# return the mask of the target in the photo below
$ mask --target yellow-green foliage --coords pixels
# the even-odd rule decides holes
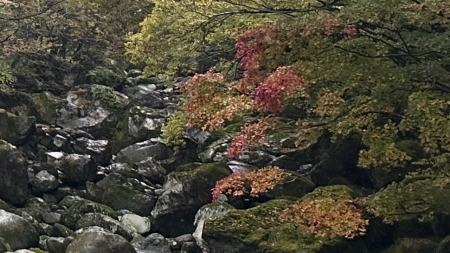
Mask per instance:
[[[315,1],[307,0],[300,3],[296,0],[279,0],[265,1],[261,0],[251,1],[239,1],[189,0],[184,1],[170,0],[153,0],[155,6],[152,13],[141,24],[141,32],[128,36],[128,43],[126,44],[127,54],[133,62],[146,62],[145,74],[167,73],[173,73],[181,68],[188,69],[197,69],[195,59],[200,56],[207,49],[214,47],[216,54],[222,52],[226,54],[233,50],[234,38],[242,32],[266,23],[271,23],[277,20],[287,19],[290,17],[283,15],[275,15],[266,11],[259,14],[257,10],[263,6],[268,9],[275,8],[295,9],[314,4]]]
[[[450,178],[448,172],[435,172],[427,170],[419,173],[414,173],[407,175],[405,179],[398,183],[394,182],[381,191],[378,192],[368,199],[368,210],[377,216],[382,218],[385,223],[392,223],[405,220],[415,220],[428,221],[433,219],[436,214],[450,214],[450,206],[447,200],[450,196]]]
[[[184,146],[185,142],[182,137],[182,133],[185,129],[187,122],[187,118],[186,114],[182,111],[177,111],[177,112],[170,116],[167,125],[163,128],[162,133],[163,131],[162,136],[164,140],[167,145],[176,146]]]
[[[224,60],[228,59],[220,53],[234,51],[234,43],[238,40],[243,32],[254,32],[256,27],[263,27],[259,31],[259,44],[254,42],[246,45],[258,52],[258,59],[245,59],[257,64],[257,74],[264,79],[279,66],[292,66],[294,72],[303,78],[308,85],[296,94],[303,103],[295,103],[295,96],[290,103],[304,110],[306,115],[296,119],[301,132],[317,129],[331,132],[334,139],[344,138],[354,135],[361,136],[364,146],[360,153],[359,166],[369,168],[377,167],[392,168],[405,166],[412,162],[439,166],[450,162],[450,98],[450,42],[447,38],[450,34],[450,2],[438,0],[413,1],[403,0],[359,0],[337,1],[298,0],[254,1],[235,0],[229,1],[197,0],[182,1],[170,0],[155,0],[155,10],[141,24],[141,32],[128,36],[127,54],[133,62],[146,62],[146,74],[166,72],[173,73],[181,69],[197,69],[195,59],[205,51],[213,49]],[[418,142],[426,153],[417,162],[404,150],[400,149],[398,143],[405,140]],[[252,85],[261,85],[261,79],[256,79]],[[224,100],[230,99],[230,93],[225,93]]]

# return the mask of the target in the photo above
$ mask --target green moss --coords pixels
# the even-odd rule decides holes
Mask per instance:
[[[96,66],[93,70],[89,71],[88,75],[90,79],[91,83],[94,83],[103,85],[111,87],[115,87],[120,85],[120,83],[126,78],[122,75],[118,73],[121,73],[118,71],[114,71],[105,67],[101,66]]]
[[[31,248],[28,250],[36,253],[49,253],[46,251],[42,250],[38,248]]]
[[[120,111],[125,108],[125,104],[120,101],[114,93],[114,90],[110,87],[105,86],[101,85],[92,85],[91,92],[92,97],[94,100],[98,100],[109,109],[116,111]]]
[[[355,195],[353,191],[349,186],[345,185],[333,185],[329,186],[321,187],[316,188],[313,192],[307,194],[301,199],[304,200],[314,200],[322,198],[344,199],[350,199],[354,198]]]
[[[401,238],[400,240],[396,241],[395,245],[392,246],[387,250],[383,253],[434,253],[436,248],[438,247],[438,243],[432,240],[423,238]]]
[[[282,211],[288,208],[295,203],[294,199],[276,199],[246,210],[232,210],[222,217],[207,221],[205,228],[205,235],[222,238],[229,238],[236,239],[249,246],[253,245],[259,248],[257,252],[266,253],[295,253],[300,252],[305,253],[322,252],[339,252],[340,247],[347,247],[347,240],[337,237],[318,237],[307,231],[307,227],[303,225],[281,222],[279,218]],[[305,195],[300,201],[304,201],[315,200],[323,198],[344,199],[353,199],[353,191],[348,186],[342,185],[332,185],[334,186],[318,187],[312,192]],[[328,247],[333,250],[328,251]]]
[[[182,172],[191,171],[200,166],[202,164],[196,163],[187,163],[189,164],[185,164],[178,166],[175,170],[175,172]]]
[[[208,181],[211,180],[218,180],[231,174],[232,171],[230,169],[226,164],[219,162],[214,163],[209,163],[194,167],[194,164],[190,165],[185,165],[187,166],[177,169],[179,170],[168,175],[174,177],[178,178],[195,177],[204,179]]]
[[[382,190],[369,197],[369,210],[377,216],[382,217],[385,222],[392,223],[402,220],[409,220],[414,219],[429,220],[437,213],[450,214],[450,204],[448,200],[450,197],[450,178],[444,173],[423,172],[419,173],[414,173],[407,175],[405,179],[398,183],[393,183]]]
[[[256,245],[259,250],[258,252],[271,253],[317,252],[327,245],[334,245],[342,241],[342,239],[336,238],[317,238],[312,234],[307,232],[307,228],[304,226],[285,223],[280,223],[278,218],[281,212],[294,203],[285,199],[276,199],[250,209],[244,210],[232,210],[222,217],[217,219],[207,221],[204,234],[214,234],[223,237],[229,237],[237,239],[248,245]]]
[[[169,117],[169,119],[167,125],[163,128],[162,133],[163,131],[162,136],[166,144],[170,146],[184,146],[186,143],[182,137],[182,134],[185,129],[188,119],[186,113],[182,111],[178,111]]]

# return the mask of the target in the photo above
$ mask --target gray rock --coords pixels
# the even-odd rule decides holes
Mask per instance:
[[[139,215],[145,216],[149,216],[156,202],[155,196],[147,195],[135,190],[132,190],[124,186],[118,185],[112,185],[105,190],[102,199],[102,203],[108,206],[117,211],[117,210],[126,209],[130,211]]]
[[[209,252],[208,246],[205,240],[203,240],[202,236],[205,223],[207,220],[224,216],[227,213],[231,210],[236,209],[229,204],[225,202],[216,202],[214,203],[208,204],[200,208],[195,216],[194,224],[196,228],[193,234],[192,234],[194,238],[198,245],[202,248],[204,252]]]
[[[41,121],[47,124],[54,124],[56,119],[56,111],[58,106],[61,102],[60,98],[47,91],[44,91],[44,92],[32,94],[31,97],[32,100],[37,112],[37,118]]]
[[[99,164],[104,166],[109,164],[112,158],[112,150],[109,144],[108,140],[92,140],[85,137],[80,137],[75,140],[73,144],[73,149],[77,152],[81,154],[87,154],[93,157],[94,161]]]
[[[103,189],[106,189],[112,185],[117,184],[123,184],[127,182],[127,180],[122,174],[116,173],[110,173],[104,178],[95,184]],[[137,173],[136,174],[137,176]]]
[[[141,76],[142,74],[142,70],[138,69],[130,69],[127,73],[127,77],[134,77]]]
[[[140,142],[129,146],[121,150],[117,155],[114,162],[122,163],[135,164],[147,159],[148,157],[152,157],[156,160],[162,160],[170,158],[173,152],[167,146],[160,142],[144,141],[145,142]]]
[[[30,168],[28,170],[28,175],[30,183],[34,188],[36,190],[41,193],[42,193],[54,190],[58,187],[58,178],[55,176],[51,174],[46,170],[42,170],[34,174],[34,170]]]
[[[78,221],[84,214],[89,213],[98,213],[110,216],[111,217],[115,217],[115,213],[114,210],[107,206],[94,202],[87,200],[81,199],[72,205],[63,215],[63,221],[66,226],[71,229],[75,228]]]
[[[68,182],[77,184],[81,184],[87,181],[94,181],[96,174],[97,170],[97,166],[93,158],[89,155],[70,154],[64,158],[61,164],[62,170],[63,168],[64,173],[67,177]]]
[[[25,160],[18,149],[13,145],[2,140],[0,140],[0,175],[1,180],[0,189],[0,198],[14,205],[19,205],[23,204],[26,200],[29,194],[28,183],[28,175],[27,170],[25,164]]]
[[[130,109],[128,116],[128,135],[133,138],[140,141],[143,140],[160,136],[161,134],[161,130],[165,120],[164,117],[167,116],[161,113],[150,108],[140,107],[139,106]]]
[[[0,138],[5,140],[15,145],[22,144],[30,135],[34,131],[35,127],[36,119],[35,117],[23,116],[18,116],[8,112],[5,110],[0,108]]]
[[[119,235],[113,234],[106,231],[98,227],[92,227],[86,230],[77,231],[77,236],[68,246],[65,253],[110,253],[114,252],[121,253],[136,253],[136,251],[126,239]]]
[[[147,107],[160,109],[164,108],[164,103],[163,98],[160,93],[155,91],[156,87],[156,85],[152,84],[142,84],[144,85],[140,85],[133,87],[128,88],[124,90],[124,93],[128,95],[133,102],[135,104],[141,106],[147,106]]]
[[[138,174],[149,180],[153,183],[158,183],[162,184],[167,173],[165,169],[161,166],[159,162],[155,161],[152,157],[148,157],[148,158],[136,164]]]
[[[168,241],[160,234],[156,233],[152,233],[145,238],[143,238],[132,243],[133,247],[136,249],[137,253],[171,253],[170,245]]]
[[[19,216],[12,213],[7,212],[3,210],[0,210],[0,235],[11,248],[13,250],[35,247],[39,242],[39,235],[37,231],[33,225],[25,219]]]
[[[49,252],[50,253],[65,253],[67,247],[71,241],[66,239],[67,238],[59,237],[51,237],[46,240],[46,247]]]
[[[91,85],[68,92],[65,102],[60,105],[57,111],[57,117],[56,124],[64,128],[73,129],[81,129],[98,138],[109,135],[115,127],[118,120],[118,116],[129,102],[127,97],[123,94],[116,92],[110,87],[99,85]]]
[[[47,212],[42,215],[42,217],[44,222],[51,225],[57,223],[61,222],[62,216],[60,213],[52,212]]]
[[[152,230],[167,236],[173,237],[185,234],[191,233],[195,230],[193,224],[195,215],[198,209],[212,200],[211,191],[217,181],[231,174],[231,171],[227,165],[222,163],[212,163],[198,166],[182,166],[176,171],[169,174],[163,187],[164,191],[158,200],[155,207],[152,212],[153,221],[152,222],[153,227]]]
[[[106,215],[97,213],[87,213],[82,216],[78,221],[76,225],[76,229],[89,228],[87,227],[95,226],[100,227],[109,232],[120,235],[129,241],[133,239],[135,232],[132,228],[126,226],[120,222]]]
[[[46,162],[53,165],[53,166],[58,167],[59,167],[60,164],[65,156],[66,155],[62,152],[47,152],[46,155],[47,157]]]
[[[135,214],[125,214],[119,217],[120,222],[126,226],[131,228],[135,231],[140,234],[144,234],[149,232],[151,228],[151,223],[149,218],[140,216]]]
[[[435,252],[436,253],[449,253],[450,251],[450,236],[446,236],[439,244],[438,247]]]

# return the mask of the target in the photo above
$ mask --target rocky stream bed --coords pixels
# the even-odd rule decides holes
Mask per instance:
[[[14,90],[0,90],[0,252],[101,253],[205,253],[281,253],[384,252],[389,253],[450,252],[450,204],[450,180],[447,174],[431,172],[404,177],[407,173],[417,168],[400,169],[394,173],[380,169],[372,171],[362,170],[355,166],[359,148],[357,140],[350,139],[332,144],[326,135],[318,134],[301,148],[293,149],[293,143],[297,138],[296,133],[280,130],[275,137],[278,141],[261,148],[245,152],[238,160],[228,160],[226,152],[229,136],[192,130],[185,133],[186,147],[176,152],[161,140],[161,130],[166,118],[173,113],[180,98],[172,89],[186,80],[182,79],[171,85],[156,78],[143,78],[140,70],[129,70],[124,87],[110,87],[97,84],[78,86],[59,97],[47,91],[31,94]],[[304,227],[290,224],[278,224],[267,218],[297,199],[312,197],[318,199],[331,196],[360,199],[365,198],[372,214],[366,235],[353,239],[317,237],[306,231]],[[295,179],[281,184],[262,197],[263,201],[258,204],[244,199],[238,203],[212,202],[211,191],[217,181],[236,171],[250,171],[268,165],[278,166],[295,174]]]

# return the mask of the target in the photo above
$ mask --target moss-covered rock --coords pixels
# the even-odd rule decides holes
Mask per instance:
[[[114,184],[107,188],[103,194],[102,199],[102,203],[110,207],[114,210],[126,209],[135,213],[139,215],[145,216],[149,216],[154,206],[155,206],[156,198],[153,196],[146,194],[133,190],[121,185]]]
[[[293,174],[286,179],[281,183],[277,184],[273,190],[271,190],[266,194],[261,195],[267,195],[273,198],[277,198],[283,196],[289,196],[301,198],[306,194],[313,191],[317,187],[308,177],[296,175]]]
[[[27,199],[29,197],[28,178],[27,170],[25,160],[18,148],[5,141],[0,139],[0,178],[1,182],[0,187],[0,198],[6,201],[11,204],[16,205],[22,205]],[[0,118],[0,120],[0,126],[2,123]]]
[[[0,252],[4,252],[11,251],[11,249],[8,243],[1,237],[0,238]]]
[[[154,232],[164,233],[164,235],[172,237],[187,233],[192,233],[195,229],[193,225],[195,215],[199,208],[212,201],[211,190],[217,181],[231,174],[231,171],[227,165],[222,163],[211,163],[197,166],[184,166],[169,174],[164,185],[164,192],[159,198],[152,213],[154,220],[152,224]]]
[[[71,229],[75,229],[76,223],[84,214],[89,213],[99,213],[107,215],[111,217],[117,217],[113,209],[105,205],[94,202],[87,200],[82,199],[78,201],[69,208],[63,216],[63,220],[64,224]]]
[[[34,108],[37,113],[36,117],[37,117],[40,122],[48,124],[54,124],[56,120],[57,115],[56,114],[57,107],[58,107],[62,100],[62,99],[56,96],[49,92],[45,91],[44,92],[31,95],[31,99],[33,103]]]
[[[48,253],[48,251],[45,251],[38,248],[30,248],[29,251],[37,253]]]
[[[120,94],[110,87],[102,85],[92,85],[90,91],[90,97],[91,95],[93,101],[98,101],[102,104],[101,105],[110,110],[113,112],[122,112],[125,107],[129,102],[126,98],[120,95]]]
[[[395,244],[385,251],[382,253],[434,253],[438,246],[437,242],[433,240],[422,238],[403,238],[398,240]]]
[[[207,221],[203,237],[211,248],[213,252],[234,252],[238,253],[251,252],[277,253],[298,252],[322,252],[321,249],[330,246],[337,247],[344,242],[341,239],[323,238],[316,238],[314,235],[307,232],[307,228],[303,226],[296,226],[292,224],[281,224],[277,218],[283,210],[292,205],[292,202],[288,200],[272,200],[261,205],[247,210],[232,210],[222,217],[214,220]]]
[[[23,143],[30,135],[35,129],[36,118],[31,116],[18,116],[8,112],[4,109],[0,109],[0,138],[5,140],[15,145]]]
[[[57,223],[55,223],[52,227],[50,231],[50,235],[53,237],[65,237],[63,238],[73,235],[74,231],[69,228],[61,224]]]
[[[446,173],[438,172],[425,171],[418,173],[413,173],[407,176],[399,183],[394,182],[382,190],[368,197],[368,208],[372,213],[381,218],[386,223],[395,224],[397,236],[423,236],[445,230],[445,227],[449,225],[450,216],[450,202],[447,201],[450,197],[450,178]]]
[[[279,217],[284,210],[292,207],[295,202],[287,199],[275,199],[250,209],[244,210],[232,210],[221,217],[207,221],[203,235],[203,237],[211,248],[213,252],[229,252],[238,253],[251,252],[272,253],[323,252],[321,253],[338,252],[365,252],[367,250],[359,239],[351,243],[340,237],[318,237],[308,231],[307,226],[282,221]],[[352,190],[346,186],[337,186],[319,187],[315,191],[304,196],[300,201],[306,201],[315,200],[323,198],[344,199],[351,199],[353,194]]]

